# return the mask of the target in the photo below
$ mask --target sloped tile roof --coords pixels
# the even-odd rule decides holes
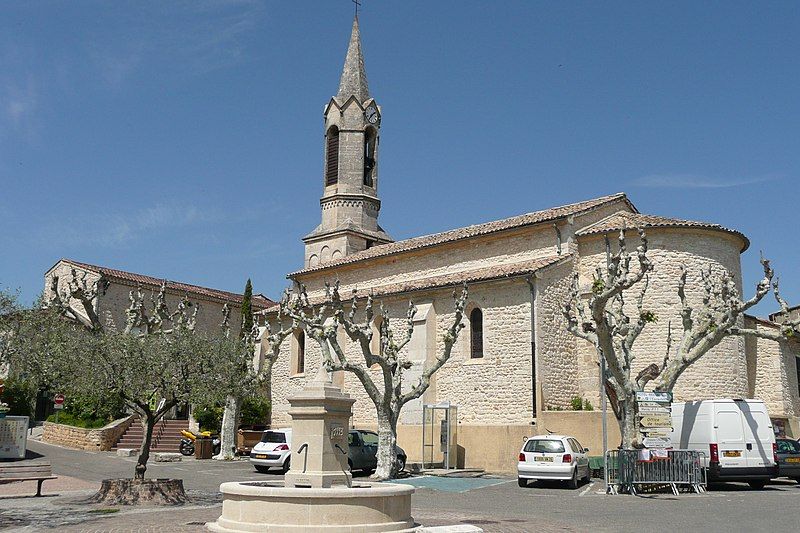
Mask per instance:
[[[743,242],[741,251],[744,252],[749,246],[749,241],[745,235],[738,231],[713,223],[701,222],[650,215],[620,211],[578,231],[577,236],[602,234],[626,228],[639,228],[644,229],[652,227],[671,228],[698,228],[725,232],[739,237]]]
[[[327,262],[288,274],[288,279],[299,275],[335,267],[360,261],[429,247],[441,244],[516,228],[555,220],[582,213],[616,201],[624,201],[631,209],[636,210],[624,193],[619,193],[585,201],[538,211],[500,220],[474,225],[434,234],[379,245],[336,260]]]
[[[80,262],[69,259],[63,259],[58,262],[64,262],[73,266],[102,275],[110,281],[116,280],[151,287],[159,287],[163,280],[155,277]],[[167,290],[174,292],[208,298],[225,302],[241,303],[243,298],[242,294],[203,287],[174,281],[166,280]],[[253,307],[257,309],[264,309],[276,303],[260,294],[254,294],[252,300]]]
[[[501,264],[464,271],[433,276],[415,280],[366,288],[358,296],[364,296],[371,292],[374,297],[394,295],[426,290],[460,286],[464,283],[468,284],[523,276],[531,274],[541,269],[572,258],[571,254],[546,256],[513,263]],[[325,297],[320,296],[311,298],[311,304],[321,303]],[[277,305],[266,310],[267,313],[274,312],[278,309]]]

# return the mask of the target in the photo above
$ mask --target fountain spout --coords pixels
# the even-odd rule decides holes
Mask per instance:
[[[308,453],[308,443],[303,443],[300,447],[297,452],[299,454],[305,451],[304,459],[303,468],[302,472],[305,473],[307,469]]]

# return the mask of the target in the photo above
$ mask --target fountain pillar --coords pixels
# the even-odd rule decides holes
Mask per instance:
[[[285,476],[285,487],[329,488],[337,485],[352,486],[352,478],[348,465],[348,439],[350,418],[355,400],[335,386],[330,379],[330,374],[321,366],[316,376],[299,394],[288,399],[290,406],[288,413],[292,419],[292,452],[289,471]]]

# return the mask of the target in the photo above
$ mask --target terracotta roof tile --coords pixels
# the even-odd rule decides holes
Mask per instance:
[[[623,192],[616,194],[576,203],[529,213],[509,218],[465,227],[443,232],[394,242],[375,246],[337,260],[327,262],[288,274],[288,279],[298,275],[327,269],[364,260],[410,251],[468,238],[489,234],[519,227],[555,220],[588,211],[612,202],[621,200],[627,203],[631,209],[635,209]]]
[[[459,286],[466,282],[468,284],[517,277],[531,274],[541,269],[570,258],[570,254],[564,255],[555,255],[532,259],[520,262],[494,265],[493,266],[451,273],[403,282],[366,288],[358,292],[363,296],[369,291],[376,297],[408,293],[423,290],[436,289]],[[323,296],[310,298],[313,305],[323,302]],[[263,311],[267,313],[278,311],[277,305]]]
[[[601,234],[626,228],[640,228],[645,229],[650,227],[679,228],[694,228],[707,229],[724,232],[738,236],[743,241],[742,252],[749,248],[749,241],[745,235],[738,231],[730,229],[718,224],[670,218],[665,217],[620,211],[578,231],[577,236]]]
[[[117,280],[149,287],[159,287],[163,280],[155,277],[84,263],[68,259],[62,259],[61,261],[92,272],[100,274],[110,280]],[[235,293],[167,280],[166,285],[168,290],[182,294],[188,294],[228,302],[242,303],[243,295]],[[264,309],[276,303],[260,294],[253,294],[252,306],[257,309]]]

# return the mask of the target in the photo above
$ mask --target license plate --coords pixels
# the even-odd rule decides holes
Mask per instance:
[[[536,457],[535,456],[534,461],[539,462],[553,462],[553,458],[551,457],[544,456],[542,457]]]
[[[256,454],[255,453],[254,458],[259,459],[266,459],[267,457],[267,455],[265,454]]]
[[[727,451],[723,451],[723,456],[726,457],[741,457],[741,451],[739,450],[729,450]]]
[[[788,463],[800,463],[800,458],[787,458],[786,461]]]

